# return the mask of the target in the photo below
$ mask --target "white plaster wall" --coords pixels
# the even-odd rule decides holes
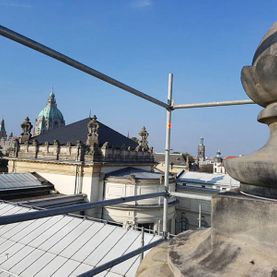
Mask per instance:
[[[103,218],[108,220],[121,223],[125,226],[131,223],[134,225],[137,224],[153,223],[155,227],[154,226],[154,231],[162,231],[163,207],[160,207],[143,209],[139,209],[139,207],[136,207],[136,210],[130,210],[114,208],[110,207],[104,208],[103,213]],[[168,206],[168,221],[174,222],[175,218],[175,206]],[[175,232],[175,224],[172,225],[174,226],[170,226],[170,232],[173,233]]]
[[[137,185],[120,183],[106,182],[105,187],[105,199],[110,199],[129,196],[147,194],[151,193],[160,192],[164,189],[162,185],[158,184],[151,184],[143,185],[135,184]],[[162,201],[160,196],[159,198],[155,197],[157,198],[153,198],[137,201],[136,200],[137,205],[159,205]],[[175,191],[175,183],[170,183],[169,187],[169,191]],[[128,202],[130,203],[126,203],[126,205],[134,205],[134,202]],[[173,199],[173,197],[171,201],[175,200]]]
[[[41,176],[49,181],[54,184],[56,190],[57,190],[61,193],[71,195],[69,194],[74,194],[75,180],[75,176],[71,176],[59,174],[46,173],[42,172],[36,172]]]

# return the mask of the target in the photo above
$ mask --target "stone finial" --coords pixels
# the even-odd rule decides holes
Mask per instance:
[[[144,126],[140,131],[139,133],[140,139],[139,137],[138,144],[139,144],[136,149],[138,151],[149,151],[148,141],[147,141],[149,134]]]
[[[20,143],[24,143],[29,141],[32,136],[31,134],[31,130],[33,126],[30,121],[28,115],[21,125],[22,132],[21,135],[20,139]]]
[[[86,140],[86,145],[91,146],[98,145],[99,143],[98,139],[99,133],[98,135],[99,123],[97,121],[97,117],[94,115],[90,120],[87,126],[88,130],[87,141]]]
[[[277,21],[265,35],[258,47],[254,55],[252,66],[243,66],[241,74],[241,81],[244,89],[248,96],[256,103],[265,108],[258,114],[258,121],[267,124],[270,130],[270,137],[266,145],[256,152],[250,155],[233,159],[225,160],[224,165],[228,173],[234,178],[241,182],[241,190],[253,194],[268,197],[277,198],[277,114],[277,26]]]

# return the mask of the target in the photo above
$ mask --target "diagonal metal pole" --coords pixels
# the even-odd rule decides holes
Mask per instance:
[[[168,108],[167,104],[134,88],[123,83],[90,67],[73,59],[42,44],[22,35],[11,30],[5,27],[0,25],[0,35],[10,39],[35,50],[46,55],[62,62],[99,79],[119,88],[128,92],[144,99],[151,102],[164,108]]]
[[[246,100],[239,100],[221,101],[211,102],[201,103],[183,104],[177,104],[173,105],[172,109],[176,110],[177,109],[187,109],[196,108],[213,107],[224,106],[243,105],[250,104],[254,104],[256,103],[249,99],[244,99]]]
[[[166,114],[166,131],[165,152],[165,169],[164,184],[165,192],[168,194],[164,196],[163,215],[163,237],[166,238],[168,237],[168,230],[167,226],[168,218],[168,200],[169,180],[169,171],[170,151],[170,147],[171,127],[171,115],[172,111],[171,109],[167,109]],[[172,106],[172,91],[173,79],[173,75],[174,74],[170,73],[168,79],[168,95],[167,102],[170,107]]]
[[[68,213],[72,213],[76,212],[105,206],[116,205],[135,201],[139,200],[148,199],[164,196],[166,192],[158,192],[154,193],[144,194],[133,196],[123,197],[106,200],[99,201],[90,203],[79,204],[61,207],[53,208],[42,210],[32,211],[28,212],[9,215],[0,216],[0,225],[3,225],[31,220],[59,215],[63,215]]]

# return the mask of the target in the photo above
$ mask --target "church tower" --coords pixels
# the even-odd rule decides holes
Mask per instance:
[[[7,138],[7,134],[5,128],[5,123],[3,117],[0,122],[0,138]]]
[[[35,122],[34,135],[35,136],[36,136],[49,130],[50,130],[65,126],[65,122],[62,114],[58,108],[57,107],[56,98],[55,100],[55,95],[52,91],[49,95],[47,104],[38,115],[38,116]]]
[[[197,157],[198,162],[202,162],[205,161],[205,150],[204,139],[202,136],[200,139],[200,142],[198,146]]]

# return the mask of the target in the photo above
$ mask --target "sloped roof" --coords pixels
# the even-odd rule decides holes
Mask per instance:
[[[110,171],[107,175],[106,173],[106,177],[110,177],[129,178],[131,174],[133,176],[137,179],[157,179],[159,180],[163,174],[159,172],[147,170],[139,168],[128,167],[126,168],[125,168],[111,172]]]
[[[93,221],[88,219],[75,217],[67,215],[56,216],[0,226],[0,276],[24,276],[28,277],[33,276],[76,276],[122,255],[141,247],[141,231],[129,230],[116,226]],[[96,276],[127,276],[134,277],[140,261],[140,256],[138,255]],[[0,215],[7,215],[30,212],[32,209],[7,203],[0,202]],[[161,237],[146,233],[144,233],[145,246]]]
[[[42,195],[49,194],[51,190],[54,190],[54,185],[36,173],[10,173],[6,174],[0,174],[0,199],[15,199],[29,197],[36,195]]]
[[[65,144],[69,142],[76,145],[77,139],[85,143],[87,139],[88,130],[87,125],[91,118],[85,118],[85,119],[66,125],[66,126],[51,130],[37,136],[33,137],[33,139],[36,139],[39,143],[43,143],[47,141],[52,144],[54,140],[58,140],[61,144]],[[138,144],[134,141],[98,121],[99,127],[98,131],[99,133],[99,143],[101,147],[105,142],[109,142],[110,145],[118,148],[124,145],[127,147],[135,148]]]
[[[206,184],[222,186],[231,186],[229,185],[235,186],[239,186],[240,182],[234,179],[230,176],[227,174],[215,174],[199,172],[184,172],[178,177],[177,182],[192,183],[202,184]]]

